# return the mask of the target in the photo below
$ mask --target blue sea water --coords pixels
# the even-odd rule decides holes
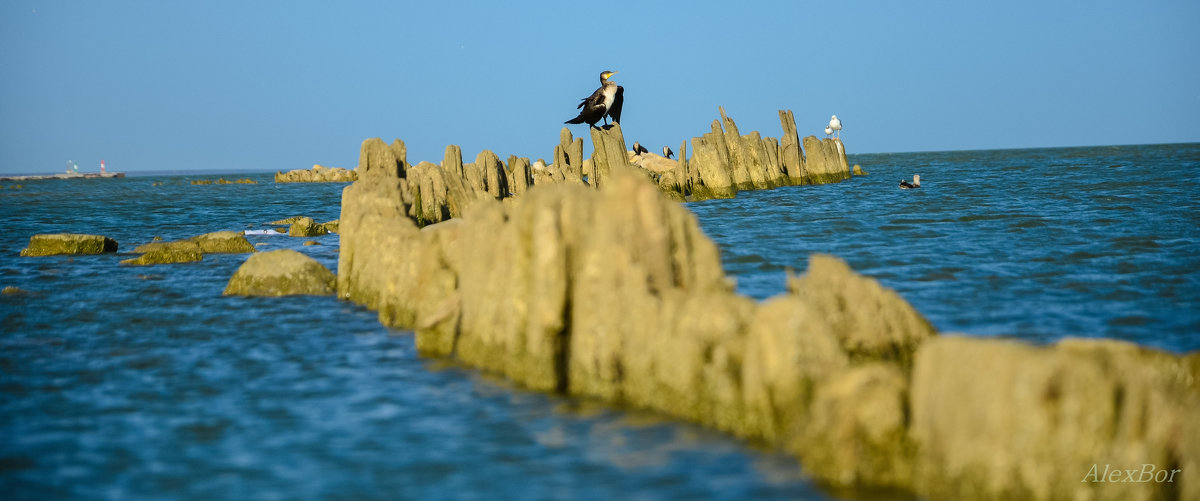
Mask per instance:
[[[737,199],[690,204],[705,231],[719,243],[727,272],[739,279],[739,291],[761,299],[784,289],[786,267],[802,272],[811,253],[828,253],[846,260],[855,271],[875,278],[901,294],[942,331],[1050,342],[1068,336],[1116,338],[1179,353],[1200,348],[1200,161],[1200,144],[850,155],[851,163],[860,163],[869,175],[837,184],[740,193]],[[911,180],[914,174],[921,175],[922,189],[900,190],[899,180]]]
[[[212,231],[269,228],[267,222],[295,215],[337,219],[342,184],[273,184],[269,173],[246,174],[259,185],[191,185],[191,178],[216,179],[218,174],[134,176],[123,179],[4,182],[0,202],[7,238],[0,240],[0,287],[18,287],[21,293],[0,295],[0,491],[5,499],[513,499],[789,499],[834,497],[811,481],[792,459],[697,427],[577,400],[527,392],[478,373],[417,356],[409,333],[382,328],[373,312],[329,297],[255,298],[222,297],[220,292],[246,255],[208,255],[199,263],[143,267],[118,266],[129,255],[23,258],[17,255],[35,233],[79,232],[103,234],[119,240],[122,254],[158,235],[170,241]],[[783,292],[787,267],[802,273],[812,252],[833,254],[899,292],[941,330],[1050,343],[1065,336],[1112,337],[1175,352],[1200,349],[1200,144],[850,156],[870,174],[836,184],[739,193],[738,198],[686,204],[722,249],[723,260],[741,292],[760,299]],[[336,271],[338,236],[303,238],[249,235],[261,249],[296,248]],[[916,174],[922,176],[922,189],[901,191],[895,184]]]

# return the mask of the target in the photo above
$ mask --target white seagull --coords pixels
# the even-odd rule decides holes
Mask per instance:
[[[831,127],[827,126],[828,127],[825,127],[824,131],[827,137],[828,138],[832,136],[833,129]]]
[[[833,115],[829,123],[828,128],[837,133],[837,137],[841,138],[840,137],[840,131],[842,128],[842,123],[835,114]]]

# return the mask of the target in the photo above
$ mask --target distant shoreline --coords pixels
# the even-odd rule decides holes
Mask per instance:
[[[164,176],[203,176],[220,175],[224,176],[241,175],[263,175],[272,174],[276,171],[265,170],[261,171],[248,171],[235,169],[231,170],[221,170],[217,169],[205,170],[163,170],[116,172],[104,173],[103,178],[149,177]],[[61,179],[94,179],[103,177],[99,173],[59,174],[26,174],[0,174],[0,181],[23,181]]]

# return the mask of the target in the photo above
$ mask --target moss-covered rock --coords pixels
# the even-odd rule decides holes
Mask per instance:
[[[158,248],[147,251],[137,258],[128,259],[120,261],[120,265],[127,265],[142,266],[160,264],[169,264],[202,261],[203,257],[198,245],[191,243],[193,245],[177,245]]]
[[[315,260],[299,252],[287,249],[254,254],[242,264],[231,278],[223,294],[228,295],[271,296],[298,295],[332,295],[335,291],[336,279],[332,272]]]
[[[251,253],[256,251],[254,247],[245,237],[243,232],[227,231],[218,231],[193,237],[189,240],[196,243],[204,253]]]
[[[117,251],[118,244],[114,239],[100,235],[62,233],[60,234],[39,234],[31,236],[29,246],[21,251],[19,255],[34,257],[39,256],[97,254]]]
[[[303,169],[294,170],[286,172],[277,171],[274,177],[275,183],[312,182],[354,182],[357,178],[357,174],[354,170],[350,170],[339,167],[326,167],[318,164],[307,170]]]
[[[134,252],[142,254],[159,251],[168,251],[180,253],[187,253],[191,252],[200,253],[201,251],[200,245],[196,242],[191,240],[169,241],[162,241],[160,239],[135,247]]]
[[[327,231],[323,224],[318,224],[310,217],[303,217],[290,225],[288,235],[294,237],[307,237],[326,235]]]
[[[200,235],[183,240],[173,241],[155,241],[136,247],[133,252],[144,253],[159,251],[166,251],[173,252],[181,256],[187,253],[195,252],[206,253],[248,253],[256,251],[254,247],[245,237],[243,232],[227,231],[220,231]],[[164,253],[162,257],[168,257]]]
[[[273,226],[277,226],[290,225],[296,222],[305,217],[298,215],[266,223],[266,225]]]

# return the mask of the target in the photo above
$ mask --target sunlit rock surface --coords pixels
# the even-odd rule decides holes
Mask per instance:
[[[338,295],[377,310],[384,324],[415,330],[418,350],[504,376],[526,387],[649,409],[785,449],[800,459],[808,472],[832,485],[900,488],[935,499],[1192,499],[1197,497],[1197,410],[1198,355],[1178,356],[1107,341],[1066,341],[1049,348],[979,338],[939,337],[929,323],[900,296],[831,256],[813,256],[806,273],[788,279],[788,292],[760,303],[736,294],[720,266],[719,252],[688,211],[663,194],[664,171],[656,182],[626,149],[620,126],[590,132],[596,153],[587,162],[572,158],[567,134],[555,151],[562,170],[536,163],[522,197],[497,197],[488,189],[500,180],[496,162],[484,154],[459,178],[455,151],[448,148],[449,171],[431,164],[415,169],[403,158],[403,143],[365,140],[359,160],[364,176],[343,191]],[[805,180],[848,176],[837,140],[815,141],[806,160],[788,147],[776,151],[717,123],[697,154],[743,158],[745,171],[728,172],[729,187],[770,184],[770,171],[755,159],[779,157],[785,166],[803,162]],[[1173,483],[1121,485],[1082,482],[1092,465],[1137,468],[1145,462],[1180,470]],[[697,168],[671,180],[676,186],[704,178]],[[574,176],[577,168],[586,182],[535,182]]]
[[[242,264],[230,279],[223,295],[271,296],[302,295],[332,295],[335,290],[335,277],[330,271],[314,259],[294,250],[282,249],[253,254]]]
[[[117,251],[118,244],[114,239],[100,235],[62,233],[58,234],[38,234],[31,236],[29,246],[21,251],[19,255],[34,257],[39,256],[62,255],[97,254]]]

